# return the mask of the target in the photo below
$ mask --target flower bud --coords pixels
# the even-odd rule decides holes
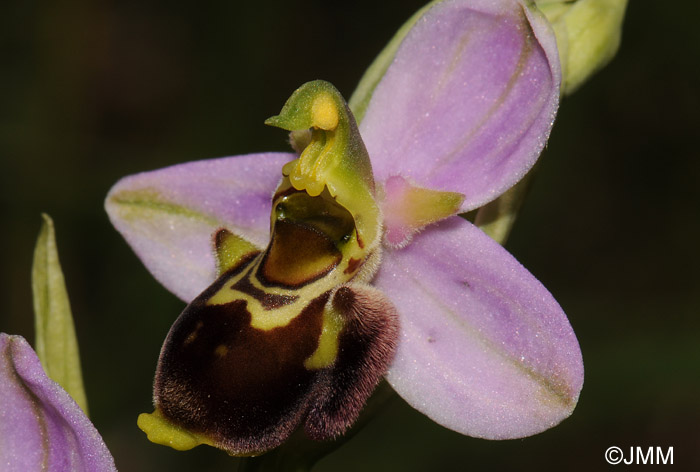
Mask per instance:
[[[620,45],[622,21],[624,16],[627,0],[578,0],[573,2],[560,0],[539,0],[535,3],[551,23],[556,36],[563,76],[562,83],[562,94],[567,95],[573,92],[592,75],[608,63],[614,56]]]

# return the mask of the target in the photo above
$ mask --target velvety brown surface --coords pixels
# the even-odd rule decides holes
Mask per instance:
[[[265,331],[250,327],[251,317],[244,301],[239,300],[223,305],[206,305],[206,301],[221,285],[216,284],[189,305],[173,325],[161,354],[154,390],[157,405],[168,418],[192,430],[206,433],[236,452],[257,451],[273,446],[289,434],[306,410],[305,405],[311,392],[315,374],[306,370],[302,362],[316,350],[321,329],[321,317],[327,294],[314,301],[286,326]]]

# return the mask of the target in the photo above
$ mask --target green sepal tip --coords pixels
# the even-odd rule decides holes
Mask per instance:
[[[36,335],[35,350],[48,376],[66,390],[87,415],[88,410],[86,396],[83,384],[78,345],[68,296],[63,273],[59,261],[53,221],[48,215],[42,214],[43,222],[35,247],[32,271],[32,285]]]

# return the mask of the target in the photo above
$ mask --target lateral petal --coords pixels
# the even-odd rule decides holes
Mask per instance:
[[[223,227],[259,247],[265,247],[269,237],[271,197],[281,178],[281,167],[296,156],[290,153],[262,153],[191,162],[122,178],[110,191],[104,204],[111,221],[157,280],[181,299],[189,302],[217,278],[217,270],[212,239],[213,232]]]
[[[388,295],[398,309],[401,322],[401,334],[395,360],[387,376],[388,381],[409,404],[444,426],[467,435],[492,439],[507,439],[532,435],[552,427],[570,415],[576,405],[583,381],[583,367],[579,345],[565,314],[549,292],[504,249],[470,223],[459,217],[452,217],[415,236],[413,242],[405,249],[387,252],[374,284]]]
[[[519,1],[465,0],[446,0],[434,4],[414,25],[403,41],[386,73],[374,91],[360,127],[378,182],[395,175],[410,178],[422,187],[461,193],[467,196],[460,210],[468,211],[491,201],[520,179],[535,162],[549,135],[558,104],[561,75],[554,35],[541,14]]]

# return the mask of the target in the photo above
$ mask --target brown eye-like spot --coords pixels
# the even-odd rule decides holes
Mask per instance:
[[[269,285],[274,285],[292,288],[298,288],[316,280],[328,273],[339,263],[342,257],[341,253],[327,236],[312,227],[283,220],[276,222],[270,246],[262,263],[258,277],[260,281]]]

